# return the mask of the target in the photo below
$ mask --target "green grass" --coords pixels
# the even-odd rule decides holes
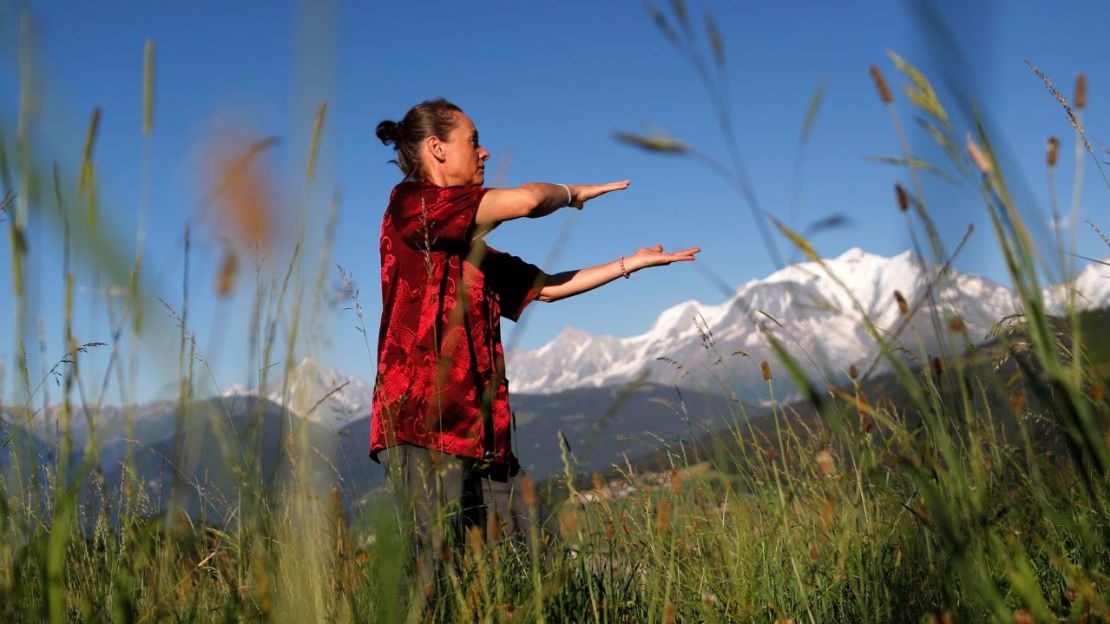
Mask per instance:
[[[801,403],[774,402],[772,415],[752,422],[742,411],[722,416],[733,425],[714,437],[663,452],[650,469],[632,464],[604,478],[573,474],[548,490],[564,537],[546,553],[521,541],[470,536],[468,543],[443,553],[452,571],[432,621],[526,622],[845,622],[1110,621],[1110,409],[1106,389],[1110,349],[1105,312],[1048,317],[1037,285],[1047,270],[1033,247],[982,128],[957,133],[926,78],[894,54],[892,64],[909,82],[908,96],[951,161],[946,168],[980,194],[1025,313],[983,347],[972,346],[948,317],[931,319],[950,338],[950,356],[922,368],[908,365],[905,351],[930,362],[910,337],[892,338],[861,317],[891,373],[881,378],[855,377],[840,388],[816,388],[784,349],[768,336],[781,358],[766,368],[769,397],[784,376],[803,392]],[[233,519],[215,527],[189,517],[173,502],[192,484],[168,475],[169,511],[135,477],[107,490],[90,444],[77,465],[56,458],[40,466],[33,448],[15,453],[0,482],[0,621],[267,621],[398,622],[414,616],[404,588],[404,533],[388,503],[360,508],[354,516],[317,481],[321,467],[296,414],[286,413],[289,424],[278,444],[292,475],[286,488],[265,487],[248,427],[242,436],[218,435],[222,453],[238,480],[223,496],[232,502]],[[139,254],[129,263],[103,238],[94,164],[98,113],[93,115],[77,185],[35,159],[22,131],[0,135],[0,167],[17,308],[16,396],[4,407],[17,418],[33,419],[43,395],[25,358],[26,210],[38,210],[58,224],[66,263],[66,320],[73,318],[69,257],[75,248],[130,286],[125,309],[115,311],[112,373],[134,375],[138,343],[160,337]],[[267,364],[283,349],[287,370],[323,336],[320,306],[300,307],[305,298],[320,302],[336,208],[333,203],[316,272],[310,282],[303,252],[319,134],[325,131],[325,105],[314,119],[299,237],[287,264],[256,262],[257,295],[250,347]],[[912,232],[923,231],[937,267],[951,260],[934,231],[918,177],[921,162],[905,148],[901,158],[913,190],[897,194]],[[179,419],[187,422],[205,362],[192,337],[185,291],[183,310],[172,313],[179,332]],[[58,365],[62,458],[70,447],[69,423],[92,380],[82,378],[77,365],[84,353],[67,328],[66,359]],[[722,99],[713,106],[730,149],[729,164],[707,163],[730,180],[755,214],[761,214],[732,137],[732,120]],[[669,14],[651,13],[669,39],[689,54],[703,78],[724,65],[697,53],[681,2]],[[153,133],[154,47],[144,50],[144,147]],[[706,160],[702,154],[670,139],[621,135],[623,140],[645,149]],[[798,252],[820,262],[807,239],[778,223]],[[246,167],[270,143],[248,145],[234,167]],[[710,21],[713,59],[719,59],[720,34]],[[289,397],[301,412],[311,408],[314,397]],[[896,132],[908,147],[896,108],[889,106]],[[27,437],[12,436],[0,443],[33,446]],[[73,236],[70,224],[80,218],[90,225]],[[769,255],[780,256],[775,242],[764,232]],[[808,139],[815,103],[799,145]],[[130,352],[119,339],[130,330]],[[42,193],[49,177],[55,193]]]

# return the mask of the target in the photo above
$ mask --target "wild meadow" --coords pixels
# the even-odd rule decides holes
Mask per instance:
[[[404,571],[405,533],[388,498],[351,502],[304,421],[323,399],[283,387],[279,414],[257,401],[243,422],[233,422],[225,405],[196,398],[207,373],[205,355],[193,337],[187,267],[180,306],[153,299],[142,253],[122,258],[101,231],[95,162],[99,111],[92,111],[80,170],[64,172],[26,139],[32,98],[24,98],[14,135],[0,127],[1,222],[8,230],[16,330],[13,360],[1,370],[4,451],[0,487],[0,620],[65,622],[258,621],[321,622],[911,622],[1110,622],[1110,348],[1105,311],[1081,312],[1073,297],[1065,315],[1050,315],[1041,293],[1047,275],[1069,270],[1068,241],[1048,250],[1034,244],[984,125],[958,128],[927,77],[893,52],[870,67],[876,98],[890,113],[906,181],[890,191],[890,209],[903,212],[918,254],[932,266],[926,294],[938,290],[966,241],[940,240],[920,178],[943,169],[976,195],[993,228],[975,235],[1003,256],[1022,313],[1001,320],[986,344],[969,335],[958,310],[889,293],[904,320],[925,314],[945,340],[942,352],[925,352],[921,336],[879,327],[858,307],[858,319],[879,354],[871,366],[820,379],[772,327],[776,319],[754,316],[779,359],[735,364],[757,368],[767,393],[744,401],[768,405],[770,414],[750,419],[744,402],[730,402],[718,431],[600,473],[581,474],[567,452],[564,475],[521,493],[534,509],[542,497],[555,516],[561,538],[544,543],[499,535],[495,524],[438,553],[450,573],[430,612],[419,613]],[[221,161],[220,190],[232,217],[225,225],[242,250],[225,257],[215,288],[252,280],[256,294],[248,343],[257,365],[256,389],[292,374],[294,365],[326,332],[320,307],[334,271],[328,254],[337,208],[304,205],[290,252],[267,257],[267,219],[250,165],[269,143],[246,143]],[[178,388],[172,408],[178,434],[202,418],[212,421],[212,443],[233,479],[215,488],[191,478],[181,446],[163,458],[156,478],[135,469],[141,450],[128,445],[116,484],[104,476],[97,435],[74,436],[75,428],[96,429],[103,406],[94,389],[110,381],[81,374],[89,350],[111,350],[110,380],[125,390],[140,364],[138,344],[168,337],[178,346],[167,380]],[[802,256],[825,267],[809,240],[758,205],[746,175],[727,102],[713,92],[725,45],[713,21],[706,24],[707,53],[696,48],[682,2],[666,11],[649,8],[655,24],[705,81],[730,157],[719,163],[671,136],[618,133],[617,140],[668,157],[694,158],[722,174],[762,229],[768,254]],[[57,281],[34,273],[24,236],[28,215],[37,212],[57,229],[66,274],[54,296],[64,307],[66,346],[53,369],[28,370],[27,285],[36,280],[48,291]],[[1081,75],[1069,98],[1033,65],[1045,88],[1072,125],[1074,137],[1048,138],[1044,172],[1051,179],[1074,145],[1074,176],[1104,176],[1095,142],[1085,133],[1086,83]],[[75,254],[127,288],[107,310],[115,331],[104,337],[77,337],[72,333]],[[902,112],[909,109],[949,160],[928,164],[912,153]],[[158,131],[153,106],[157,52],[153,41],[145,49],[143,134],[147,146]],[[304,163],[304,187],[314,183],[318,140],[328,127],[327,104],[320,103]],[[137,404],[121,389],[122,437],[134,438]],[[348,290],[350,314],[372,353],[357,293]],[[303,253],[304,239],[317,233],[324,241],[318,258]],[[818,89],[802,132],[803,144],[822,97]],[[141,212],[135,233],[141,251],[147,214]],[[22,88],[30,89],[32,67],[24,67]],[[844,286],[831,270],[822,279]],[[30,432],[54,431],[44,442]]]

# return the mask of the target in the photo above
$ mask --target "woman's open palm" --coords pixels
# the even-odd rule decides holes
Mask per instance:
[[[701,251],[699,247],[693,247],[675,252],[665,252],[662,245],[657,245],[653,246],[641,248],[632,256],[644,267],[669,265],[674,262],[689,261],[695,260],[695,255]]]

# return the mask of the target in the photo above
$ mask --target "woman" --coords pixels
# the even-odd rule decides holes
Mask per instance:
[[[531,533],[531,518],[545,519],[511,449],[511,417],[500,332],[500,316],[516,320],[532,300],[550,302],[576,295],[648,267],[693,260],[698,247],[670,253],[656,245],[593,267],[549,275],[522,260],[486,246],[481,236],[506,220],[544,217],[565,206],[581,210],[589,200],[628,187],[628,181],[591,185],[532,183],[509,189],[483,188],[487,151],[480,145],[475,125],[456,105],[438,98],[414,106],[400,122],[382,121],[376,131],[383,144],[393,145],[404,180],[394,188],[383,220],[380,245],[383,312],[379,335],[378,360],[371,428],[371,456],[384,465],[413,518],[416,559],[427,590],[431,590],[435,553],[451,551],[442,544],[471,526],[485,527],[487,536],[501,531]]]

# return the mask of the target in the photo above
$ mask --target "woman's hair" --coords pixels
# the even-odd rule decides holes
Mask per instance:
[[[435,136],[442,140],[447,140],[447,136],[456,125],[455,112],[462,112],[459,107],[443,98],[439,98],[425,101],[412,107],[400,122],[385,120],[379,123],[376,130],[377,137],[386,145],[393,144],[397,159],[390,161],[396,163],[405,175],[406,179],[414,177],[421,173],[420,148],[423,141],[430,136]]]

